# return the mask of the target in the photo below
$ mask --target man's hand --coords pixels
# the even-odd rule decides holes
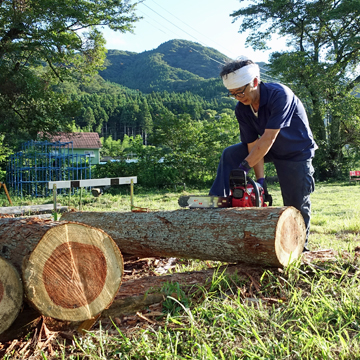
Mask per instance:
[[[255,181],[262,186],[264,188],[265,185],[266,187],[265,182],[265,178],[260,178]]]
[[[269,206],[272,206],[272,196],[268,193],[267,184],[265,178],[260,178],[255,181],[264,189],[264,193],[265,197],[264,196],[264,201],[269,203]]]
[[[250,170],[251,168],[246,160],[243,160],[239,166],[239,169],[243,171],[247,174]]]

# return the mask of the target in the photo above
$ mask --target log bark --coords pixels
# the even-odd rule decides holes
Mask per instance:
[[[110,236],[103,231],[84,224],[34,219],[0,219],[0,252],[5,257],[19,270],[21,269],[26,299],[35,309],[45,316],[66,321],[83,321],[94,317],[110,305],[120,286],[123,274],[123,259],[120,251]]]
[[[0,214],[3,215],[26,216],[31,215],[47,214],[51,214],[54,213],[54,205],[52,204],[44,204],[42,205],[17,206],[4,207],[0,207]],[[56,210],[58,213],[62,213],[68,211],[68,207],[57,204]]]
[[[15,320],[20,310],[22,304],[23,296],[23,286],[18,271],[6,260],[0,257],[0,334],[9,328]]]
[[[73,212],[63,214],[61,219],[83,223],[101,228],[111,236],[124,254],[135,255],[141,257],[167,257],[190,258],[228,262],[239,262],[269,266],[285,266],[299,257],[303,250],[306,235],[304,221],[300,212],[292,207],[267,207],[265,208],[236,208],[214,209],[183,209],[172,211],[166,211],[145,213],[99,212]]]

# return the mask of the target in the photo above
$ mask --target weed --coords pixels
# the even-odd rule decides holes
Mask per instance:
[[[163,303],[163,311],[171,314],[172,315],[176,315],[185,308],[189,308],[190,302],[185,293],[180,287],[179,283],[175,282],[173,283],[167,282],[162,286],[161,291],[166,297],[165,301]]]

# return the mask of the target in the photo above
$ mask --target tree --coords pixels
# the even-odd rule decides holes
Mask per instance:
[[[354,90],[360,79],[358,68],[360,51],[360,1],[344,0],[317,0],[313,1],[297,0],[284,0],[274,1],[256,0],[230,15],[241,21],[240,32],[250,31],[246,43],[257,49],[266,49],[271,36],[275,34],[286,37],[288,47],[286,51],[273,53],[269,65],[272,74],[280,78],[282,82],[291,86],[303,101],[308,111],[311,126],[319,147],[315,161],[317,176],[323,179],[340,175],[346,163],[344,147],[355,147],[360,134],[359,119],[360,102]],[[352,106],[344,106],[345,102]]]
[[[87,131],[91,132],[94,124],[95,124],[96,121],[95,118],[92,108],[89,107],[85,109],[83,118],[86,124],[86,127]]]
[[[163,112],[154,121],[154,129],[149,141],[154,145],[161,147],[163,151],[164,164],[172,168],[172,182],[185,182],[188,184],[203,184],[213,181],[215,177],[218,164],[221,154],[224,148],[238,142],[239,130],[233,112],[232,117],[222,114],[213,119],[200,121],[193,120],[189,114],[174,115],[170,112]]]
[[[11,150],[7,147],[3,145],[4,135],[0,135],[0,182],[5,181],[5,179],[6,171],[5,171],[1,169],[5,168],[8,157],[12,154]]]
[[[101,150],[102,156],[109,156],[115,158],[126,158],[126,150],[129,146],[130,140],[129,142],[129,137],[125,134],[123,144],[120,139],[114,141],[111,135],[106,138],[106,139],[103,137],[99,138],[103,146]]]
[[[0,134],[6,134],[5,141],[10,142],[12,137],[27,136],[34,137],[38,131],[49,132],[65,130],[78,108],[65,95],[54,91],[53,86],[59,82],[87,74],[93,74],[102,67],[105,56],[105,41],[98,27],[105,26],[121,32],[131,31],[133,23],[139,19],[134,15],[135,4],[131,4],[126,0],[78,0],[60,1],[36,0],[32,1],[18,0],[0,0]]]
[[[153,125],[153,123],[151,115],[148,104],[146,98],[144,98],[140,105],[140,115],[139,113],[140,126],[143,132],[144,144],[147,145],[147,136],[151,133]]]

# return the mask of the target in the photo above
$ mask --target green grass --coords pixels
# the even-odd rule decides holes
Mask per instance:
[[[80,202],[82,211],[130,211],[131,207],[130,186],[124,185],[119,187],[113,188],[104,194],[98,197],[92,196],[91,192],[83,189],[80,197],[80,190],[77,190],[74,195],[69,196],[68,193],[61,195],[57,195],[57,202],[64,206],[68,206],[79,210]],[[169,189],[154,190],[145,189],[140,186],[135,186],[133,200],[134,206],[146,208],[153,210],[174,210],[179,208],[177,201],[179,196],[185,194],[190,194],[186,191],[169,192]],[[12,196],[11,199],[14,206],[22,206],[40,204],[48,204],[53,203],[53,197],[41,198],[25,197],[21,198]],[[0,192],[0,206],[9,206],[9,202],[4,194]],[[190,190],[197,193],[206,194],[209,190]]]
[[[281,297],[282,301],[270,306],[259,298],[247,301],[243,297],[236,281],[219,274],[208,291],[204,290],[205,300],[191,303],[189,307],[174,298],[168,297],[180,308],[174,313],[170,311],[165,320],[145,329],[138,329],[130,335],[124,333],[114,325],[115,332],[108,333],[101,328],[76,341],[71,349],[67,348],[67,359],[77,359],[70,352],[80,353],[90,359],[324,359],[360,359],[360,334],[359,271],[344,263],[328,266],[326,271],[319,271],[314,268],[300,266],[299,263],[294,265],[281,276],[266,271],[261,278],[262,296]]]
[[[128,331],[118,328],[115,323],[109,328],[100,327],[84,336],[76,338],[70,346],[61,345],[55,358],[64,359],[266,359],[360,359],[360,257],[353,251],[360,243],[360,186],[343,183],[329,184],[317,184],[316,190],[312,195],[312,217],[309,244],[311,250],[334,249],[339,251],[337,258],[330,261],[319,261],[306,265],[298,261],[286,269],[270,271],[265,269],[259,278],[260,290],[249,293],[249,280],[238,276],[228,277],[219,271],[208,286],[197,287],[185,294],[176,283],[163,289],[169,295],[162,306],[166,317],[160,317],[146,327],[136,327]],[[147,191],[135,188],[134,205],[151,209],[168,210],[178,209],[177,199],[183,192]],[[99,198],[84,197],[84,210],[119,211],[130,211],[129,193],[120,195],[105,195]],[[203,261],[186,261],[175,269],[179,272],[197,270],[206,266]],[[274,197],[274,206],[282,206],[279,186],[270,186],[269,191]],[[192,193],[206,194],[207,190],[196,190]]]
[[[348,250],[360,245],[360,186],[346,183],[344,184],[318,184],[316,190],[312,195],[312,212],[310,241],[312,249],[329,248],[339,250],[343,249]]]

